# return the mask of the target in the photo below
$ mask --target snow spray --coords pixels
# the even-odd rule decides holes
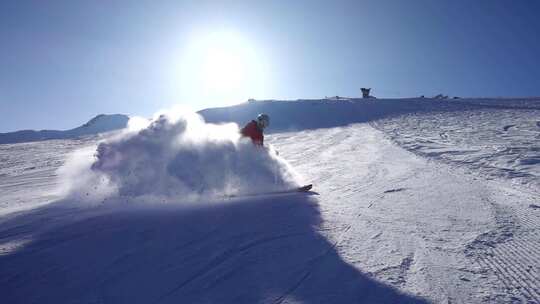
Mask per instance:
[[[152,201],[161,200],[194,201],[206,198],[249,193],[276,191],[298,186],[297,176],[288,164],[269,149],[253,145],[250,140],[241,137],[238,126],[232,123],[219,125],[206,123],[201,116],[195,113],[183,111],[168,111],[157,114],[152,120],[145,123],[143,119],[131,119],[127,129],[121,135],[104,140],[93,150],[87,149],[78,151],[71,156],[59,173],[67,186],[65,190],[66,196],[88,197],[92,200],[101,200],[112,197],[126,197]]]

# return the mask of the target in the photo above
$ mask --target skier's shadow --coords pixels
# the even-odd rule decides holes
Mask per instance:
[[[174,206],[149,207],[97,208],[90,209],[70,208],[62,203],[39,209],[29,214],[1,223],[0,238],[4,249],[8,243],[14,245],[0,257],[0,293],[5,303],[205,303],[424,303],[424,300],[402,293],[392,287],[371,278],[343,260],[330,242],[319,233],[321,218],[314,196],[296,194],[209,204],[190,208]]]

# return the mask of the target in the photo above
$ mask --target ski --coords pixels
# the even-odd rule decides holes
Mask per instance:
[[[262,192],[258,193],[244,194],[231,195],[225,196],[230,198],[239,197],[247,197],[256,196],[273,195],[284,194],[295,193],[308,192],[312,189],[313,185],[312,184],[308,184],[303,186],[290,189],[276,191]]]
[[[300,187],[298,187],[297,190],[299,192],[306,192],[311,190],[313,186],[312,184],[310,184]]]
[[[261,193],[260,195],[267,194],[275,194],[286,193],[303,192],[307,192],[311,190],[313,186],[312,184],[308,184],[300,187],[298,187],[291,189],[279,191],[274,191],[265,193]]]

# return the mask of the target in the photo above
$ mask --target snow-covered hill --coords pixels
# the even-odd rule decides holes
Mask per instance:
[[[57,139],[74,139],[82,136],[93,135],[100,133],[121,129],[126,127],[129,117],[121,114],[111,114],[113,115],[100,114],[93,118],[82,126],[72,129],[63,131],[55,130],[42,130],[38,131],[32,130],[27,130],[5,133],[0,133],[0,144],[7,144],[38,141]]]
[[[267,101],[253,102],[232,107],[204,110],[199,113],[209,122],[226,122],[231,121],[242,124],[251,119],[261,112],[269,113],[272,120],[269,132],[299,131],[309,129],[344,126],[354,123],[368,122],[388,135],[395,142],[408,150],[430,158],[446,161],[451,161],[454,165],[466,167],[473,171],[494,178],[502,178],[534,190],[540,189],[540,98],[516,99],[475,99],[441,100],[424,98],[420,99],[380,100],[376,99],[287,101]]]
[[[215,123],[222,122],[234,122],[241,125],[255,117],[259,113],[263,112],[270,115],[272,122],[269,128],[270,132],[296,131],[300,130],[324,128],[343,126],[353,123],[368,122],[404,114],[412,114],[442,112],[459,112],[469,110],[491,109],[496,110],[506,109],[513,110],[540,110],[540,98],[518,99],[460,99],[454,100],[442,99],[419,98],[415,99],[356,99],[334,100],[330,99],[314,100],[280,101],[275,100],[250,102],[228,107],[207,109],[199,112],[207,122]]]
[[[538,188],[539,100],[414,100],[325,100],[252,102],[232,107],[200,111],[207,121],[245,123],[261,111],[271,114],[271,133],[265,141],[274,148],[256,150],[250,143],[239,139],[235,125],[208,125],[192,115],[162,116],[139,131],[130,131],[107,138],[88,138],[5,145],[0,145],[0,301],[8,303],[52,302],[58,303],[392,303],[540,303],[540,239],[540,192]],[[314,183],[313,193],[230,197],[269,188],[287,187],[307,182]]]

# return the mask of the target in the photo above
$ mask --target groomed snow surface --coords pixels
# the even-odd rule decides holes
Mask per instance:
[[[265,150],[238,137],[238,126],[209,124],[196,115],[171,113],[153,118],[152,122],[133,121],[125,131],[80,139],[0,145],[0,303],[540,303],[540,174],[540,102],[534,99],[512,100],[470,100],[448,101],[418,99],[414,100],[343,100],[263,101],[200,112],[208,123],[246,122],[260,112],[270,113],[272,125]],[[261,192],[286,189],[306,183],[314,183],[313,192],[272,195],[253,195]]]

